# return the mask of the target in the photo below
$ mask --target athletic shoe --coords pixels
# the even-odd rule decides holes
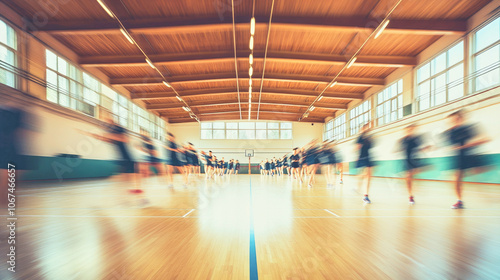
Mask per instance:
[[[452,209],[463,209],[465,208],[463,202],[460,200],[459,199],[456,203],[451,206]]]
[[[340,184],[343,184],[343,181],[341,179]]]
[[[365,195],[363,199],[363,202],[366,204],[370,204],[371,202],[368,196],[369,195]]]
[[[410,205],[414,205],[415,203],[414,198],[415,197],[411,196],[409,198],[409,203]]]

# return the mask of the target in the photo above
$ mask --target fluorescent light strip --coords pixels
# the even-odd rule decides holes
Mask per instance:
[[[377,32],[374,37],[374,39],[377,39],[385,29],[388,25],[390,21],[390,20],[387,19],[382,25]]]
[[[348,69],[353,65],[357,58],[358,57],[354,57],[354,59],[353,57],[349,63],[348,63],[346,68]]]
[[[250,66],[249,71],[249,77],[252,77],[253,73],[253,68],[254,67]]]
[[[333,82],[330,86],[331,87],[335,86],[337,83],[337,81]]]
[[[107,7],[105,3],[100,0],[97,0],[97,1],[101,6],[108,14],[111,18],[115,18],[113,14],[109,8]]]
[[[321,97],[317,100],[320,101],[322,100],[324,96],[319,96]]]
[[[183,102],[183,100],[180,96],[176,96],[177,99],[181,102]]]
[[[122,33],[131,44],[134,44],[134,42],[131,37],[128,33],[127,31],[122,28],[120,28],[121,33]]]
[[[250,34],[253,36],[255,32],[255,17],[253,17],[251,18],[250,27]]]
[[[252,79],[250,76],[249,83],[250,88],[251,87],[253,83],[252,80]]]
[[[253,54],[250,54],[249,57],[249,62],[251,66],[253,63]]]
[[[156,68],[152,62],[147,58],[145,59],[147,63],[148,63],[151,68],[155,69]]]
[[[254,36],[252,36],[250,37],[249,48],[251,50],[253,50],[254,46]]]
[[[170,88],[172,87],[168,82],[164,81],[163,80],[163,84]]]

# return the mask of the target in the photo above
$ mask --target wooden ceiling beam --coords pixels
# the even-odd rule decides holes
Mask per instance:
[[[234,52],[199,52],[201,53],[181,54],[170,54],[150,55],[150,59],[156,64],[167,65],[172,64],[176,65],[181,64],[216,63],[230,62],[234,60]],[[350,56],[326,54],[283,52],[270,51],[267,56],[267,60],[280,62],[307,63],[319,65],[342,65],[348,62]],[[148,66],[143,56],[117,55],[119,56],[94,56],[80,57],[79,64],[85,67],[101,67]],[[415,66],[417,61],[415,57],[401,56],[389,56],[359,55],[353,66],[386,67],[396,67]],[[237,54],[239,60],[247,60],[251,51],[239,51]],[[254,60],[264,60],[264,52],[254,52]]]
[[[227,17],[221,21],[220,18],[204,18],[176,19],[154,18],[121,20],[131,33],[153,34],[167,34],[193,32],[204,32],[216,30],[232,30],[231,18]],[[357,17],[327,17],[323,18],[313,17],[283,17],[273,17],[273,28],[308,29],[331,31],[340,30],[351,30],[355,32],[370,32],[380,23],[380,19]],[[443,20],[439,19],[425,20],[406,20],[392,19],[385,32],[390,33],[407,33],[430,35],[462,34],[466,32],[466,20]],[[75,21],[63,21],[57,22],[51,21],[33,31],[38,31],[69,35],[76,34],[94,34],[119,33],[119,26],[115,20],[77,20]],[[249,28],[250,17],[235,17],[236,28]],[[256,17],[256,28],[266,28],[268,21],[268,17]],[[33,24],[28,26],[37,26]]]
[[[264,112],[260,112],[259,116],[259,120],[289,121],[295,122],[298,121],[297,115],[289,115],[272,113]],[[213,114],[209,115],[199,116],[200,121],[206,121],[229,120],[241,120],[239,112],[235,113],[229,113]],[[169,117],[166,115],[161,115],[168,118],[169,123],[175,123],[192,122],[196,120],[187,117]],[[305,121],[315,123],[324,123],[324,118],[320,117],[309,117],[303,120]],[[251,115],[252,120],[256,121],[257,112],[252,112]],[[248,111],[246,113],[244,120],[248,120]]]
[[[240,103],[235,99],[228,99],[226,100],[216,100],[202,101],[190,102],[188,103],[191,108],[205,107],[210,106],[237,105]],[[284,106],[282,107],[290,106],[309,107],[310,102],[295,101],[283,100],[261,100],[261,105],[265,105]],[[182,108],[184,104],[182,103],[173,103],[169,102],[171,103],[152,104],[147,105],[146,108],[149,110],[155,111],[159,110],[176,109]],[[348,105],[344,104],[339,104],[320,102],[315,103],[315,107],[319,109],[332,110],[346,110]],[[254,102],[255,106],[259,106],[257,102]],[[248,102],[241,102],[242,105]]]
[[[224,95],[237,94],[236,88],[215,88],[213,89],[189,90],[178,92],[183,97],[197,97],[207,95],[207,96],[216,95]],[[288,95],[308,97],[315,97],[319,95],[319,91],[276,88],[263,88],[262,94],[284,95]],[[132,99],[138,99],[145,100],[165,98],[171,98],[177,96],[172,92],[154,92],[150,93],[136,93],[131,96]],[[324,92],[324,98],[355,100],[359,100],[363,99],[363,93],[333,92]],[[248,88],[240,88],[240,93],[248,93]],[[252,92],[258,93],[261,88],[254,87]]]
[[[226,81],[230,81],[235,80],[235,73],[219,73],[196,75],[191,75],[168,77],[168,82],[172,85],[190,83],[200,83]],[[275,81],[322,84],[327,84],[331,82],[332,78],[327,76],[299,75],[284,74],[278,73],[269,73],[264,76],[264,80]],[[162,84],[163,80],[161,77],[135,77],[131,78],[114,78],[110,79],[110,85],[131,86],[144,86],[154,84]],[[337,77],[338,85],[361,86],[369,87],[374,86],[383,86],[385,83],[384,79],[372,78],[344,77]],[[244,72],[239,73],[240,80],[248,80],[248,73]],[[258,79],[263,75],[260,73],[254,73],[255,79]]]

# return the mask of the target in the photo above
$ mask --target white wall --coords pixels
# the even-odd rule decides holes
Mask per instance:
[[[232,158],[237,159],[241,162],[246,162],[249,160],[244,155],[245,149],[255,149],[255,156],[252,160],[253,163],[259,162],[265,158],[280,157],[287,153],[292,153],[293,147],[301,147],[305,145],[310,141],[317,138],[322,141],[323,124],[317,124],[295,122],[292,126],[292,140],[202,140],[200,136],[201,132],[200,123],[168,124],[167,129],[174,134],[178,143],[183,143],[190,142],[194,144],[196,149],[205,151],[212,150],[215,155],[219,158],[223,157],[227,160]]]

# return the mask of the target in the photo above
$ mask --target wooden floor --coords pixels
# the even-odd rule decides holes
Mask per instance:
[[[1,242],[2,256],[0,279],[258,279],[374,279],[500,279],[500,185],[465,185],[465,210],[453,210],[449,207],[455,201],[450,183],[419,181],[415,192],[416,205],[409,207],[403,180],[375,179],[371,197],[373,204],[364,207],[361,194],[356,191],[357,178],[346,176],[344,184],[328,190],[321,175],[314,186],[311,190],[288,177],[272,177],[256,175],[231,175],[208,181],[193,176],[191,185],[184,187],[180,182],[170,189],[157,177],[146,179],[144,195],[130,194],[126,191],[129,186],[110,180],[101,180],[55,183],[35,183],[18,189],[17,267],[15,275],[7,271],[4,259],[7,245],[4,237]],[[2,225],[2,237],[7,235]]]

